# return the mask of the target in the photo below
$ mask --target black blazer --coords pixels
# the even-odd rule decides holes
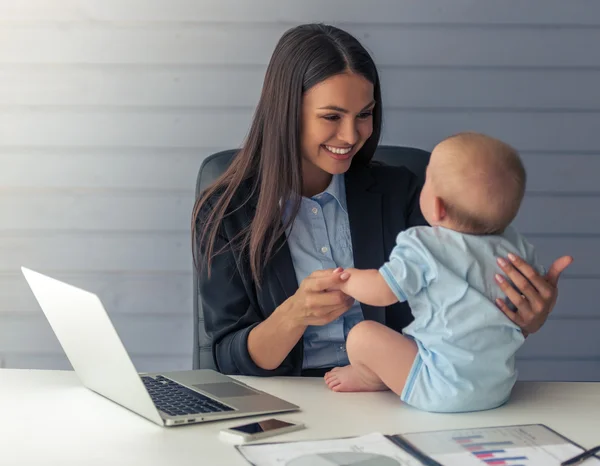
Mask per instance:
[[[250,223],[255,210],[256,198],[244,203],[249,194],[248,185],[242,186],[234,198],[230,207],[231,214],[225,217],[215,244],[215,252],[225,247],[225,251],[213,259],[210,279],[205,266],[204,248],[198,247],[199,281],[199,293],[204,314],[206,332],[212,339],[212,348],[217,368],[222,373],[260,376],[279,375],[300,375],[303,361],[303,340],[302,337],[279,367],[271,371],[260,368],[252,361],[247,348],[247,337],[252,328],[270,316],[275,309],[296,292],[298,285],[290,252],[285,237],[279,238],[284,244],[265,267],[263,282],[259,290],[253,281],[247,256],[227,246],[230,240]],[[393,167],[374,163],[368,166],[353,166],[345,175],[347,203],[355,267],[363,269],[378,269],[389,257],[398,233],[408,227],[426,224],[419,207],[420,184],[415,175],[404,167]],[[365,319],[378,321],[399,332],[413,320],[407,303],[397,303],[386,308],[361,305]],[[197,220],[199,226],[204,225],[205,210]]]

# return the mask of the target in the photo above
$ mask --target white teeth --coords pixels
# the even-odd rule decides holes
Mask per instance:
[[[341,149],[343,148],[338,148],[331,146],[325,145],[325,147],[331,152],[340,155],[345,155],[349,153],[352,149],[352,148],[353,147]]]

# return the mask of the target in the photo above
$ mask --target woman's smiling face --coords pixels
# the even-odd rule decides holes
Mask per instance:
[[[328,185],[332,175],[344,173],[349,169],[352,159],[373,133],[373,109],[375,105],[373,84],[365,78],[357,74],[348,72],[333,76],[310,88],[303,96],[301,137],[302,151],[302,164],[304,184],[303,195],[313,195],[323,191]]]

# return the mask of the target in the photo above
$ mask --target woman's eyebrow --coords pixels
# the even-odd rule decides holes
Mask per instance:
[[[350,113],[348,110],[334,105],[328,105],[330,106],[320,107],[319,110],[329,110],[336,111],[342,113]],[[367,109],[372,106],[376,103],[375,100],[373,100],[361,110],[361,112]]]

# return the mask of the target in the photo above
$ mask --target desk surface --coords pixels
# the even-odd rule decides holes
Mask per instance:
[[[84,388],[72,371],[33,371],[0,369],[0,462],[3,466],[24,465],[66,466],[71,465],[185,466],[224,465],[231,466],[247,464],[232,446],[218,440],[218,430],[252,419],[262,419],[270,416],[256,417],[171,428],[162,428]],[[600,383],[518,383],[508,404],[492,411],[461,414],[434,414],[421,412],[404,405],[390,392],[351,394],[334,393],[328,390],[320,378],[266,378],[240,377],[245,383],[285,399],[302,407],[302,411],[278,416],[282,418],[305,423],[308,429],[272,438],[264,441],[300,440],[360,435],[372,432],[391,434],[441,429],[498,425],[544,423],[586,448],[600,443]]]

